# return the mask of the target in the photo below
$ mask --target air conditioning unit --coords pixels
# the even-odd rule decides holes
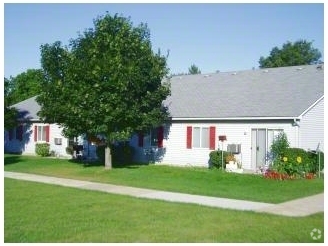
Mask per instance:
[[[235,154],[239,154],[241,151],[241,144],[228,144],[227,147],[227,152],[229,152]]]
[[[62,145],[62,138],[54,138],[54,141],[55,145]]]

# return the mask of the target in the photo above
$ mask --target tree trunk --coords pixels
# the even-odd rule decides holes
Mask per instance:
[[[111,150],[109,146],[106,146],[105,151],[105,169],[112,169],[112,161]]]

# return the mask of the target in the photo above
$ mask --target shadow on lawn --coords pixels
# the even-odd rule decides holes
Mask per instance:
[[[21,155],[12,155],[8,156],[5,156],[4,159],[4,165],[7,165],[16,164],[16,163],[24,161],[21,157]]]
[[[91,167],[104,166],[106,165],[100,161],[89,160],[79,159],[70,159],[69,162],[80,165],[87,168],[87,167]],[[150,165],[147,163],[127,163],[123,163],[113,162],[112,167],[115,168],[122,168],[135,169],[140,167]]]
[[[89,160],[83,159],[70,159],[69,162],[72,163],[83,166],[84,167],[89,167],[102,166],[103,164],[98,161]]]
[[[113,166],[113,168],[122,168],[135,169],[139,168],[143,166],[149,166],[149,163],[114,163]]]

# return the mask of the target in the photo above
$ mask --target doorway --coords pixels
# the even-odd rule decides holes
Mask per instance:
[[[284,130],[278,129],[252,129],[251,138],[252,143],[251,144],[251,165],[253,170],[257,170],[258,168],[267,164],[267,154],[269,153],[271,145],[273,141],[278,134]]]
[[[252,142],[251,146],[252,154],[252,169],[257,170],[259,167],[264,165],[265,164],[266,144],[266,129],[252,129]]]

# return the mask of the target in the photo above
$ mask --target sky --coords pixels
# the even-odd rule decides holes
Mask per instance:
[[[130,3],[26,3],[4,3],[3,9],[4,17],[4,77],[16,76],[28,69],[41,69],[40,56],[40,45],[45,44],[51,44],[57,41],[61,41],[63,45],[68,45],[70,39],[74,39],[87,28],[93,28],[93,19],[108,13],[112,15],[116,13],[130,18],[135,26],[146,22],[150,31],[152,47],[155,53],[160,49],[162,54],[169,52],[167,63],[171,74],[187,73],[190,66],[194,64],[204,73],[247,70],[259,67],[259,60],[261,56],[265,57],[269,56],[271,50],[275,47],[281,48],[287,42],[295,42],[301,39],[311,42],[313,47],[319,50],[322,54],[321,60],[324,61],[324,3],[318,3],[215,3]]]

